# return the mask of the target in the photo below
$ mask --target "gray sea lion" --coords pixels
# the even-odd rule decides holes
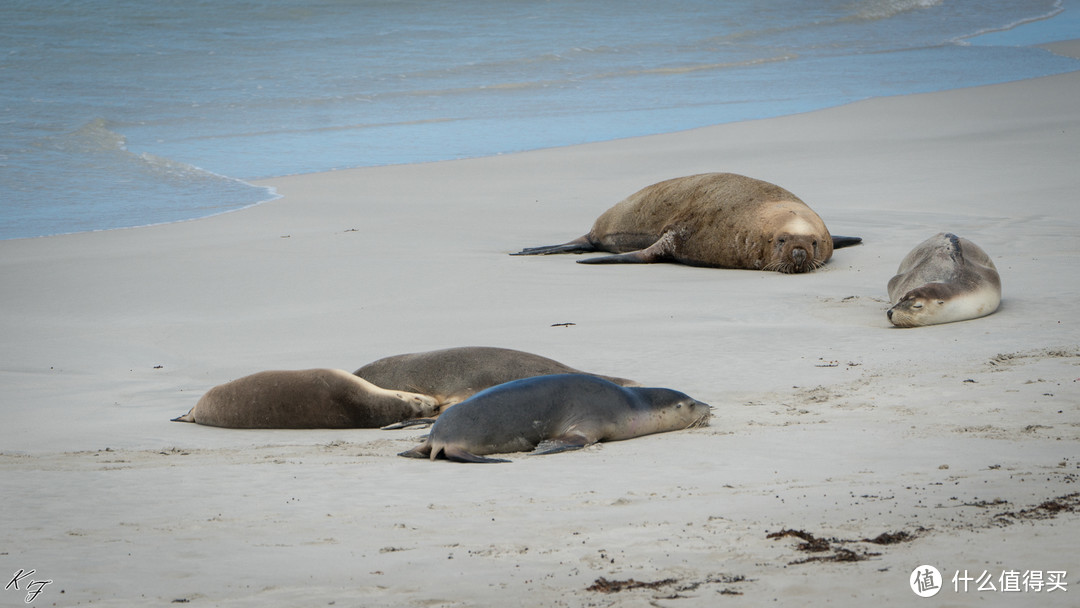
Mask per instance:
[[[546,454],[579,448],[601,441],[615,441],[656,433],[707,425],[711,407],[677,391],[664,388],[624,387],[594,376],[572,374],[544,376],[518,380],[493,387],[479,393],[447,410],[435,422],[423,444],[399,455],[434,460],[439,457],[461,462],[507,462],[502,459],[487,458],[483,455],[532,450],[532,454]]]
[[[646,187],[613,206],[599,217],[588,234],[562,245],[528,248],[512,255],[537,255],[558,253],[607,251],[616,255],[577,260],[582,263],[635,263],[674,262],[696,266],[778,271],[785,273],[809,272],[829,261],[834,248],[858,244],[861,237],[832,237],[819,216],[794,194],[774,184],[732,173],[709,173],[671,179]]]
[[[264,371],[240,378],[211,388],[187,414],[173,420],[230,428],[292,428],[376,428],[404,420],[432,416],[437,412],[437,402],[431,396],[381,388],[344,370],[328,369],[309,369],[290,371]]]
[[[424,394],[434,397],[442,410],[467,398],[484,389],[518,379],[555,374],[577,374],[596,375],[623,386],[633,386],[638,384],[628,379],[597,375],[575,369],[557,361],[531,353],[504,348],[471,346],[451,348],[386,357],[365,365],[354,372],[358,376],[380,387]]]
[[[985,252],[973,242],[950,233],[939,233],[914,248],[902,261],[895,276],[888,283],[888,294],[893,305],[886,313],[893,324],[900,327],[912,327],[953,322],[977,318],[993,313],[999,307],[1001,296],[1000,278],[993,262]]]

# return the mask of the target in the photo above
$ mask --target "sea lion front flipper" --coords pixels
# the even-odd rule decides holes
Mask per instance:
[[[669,230],[660,236],[654,243],[643,249],[607,256],[577,260],[578,263],[589,264],[632,263],[652,263],[669,261],[673,259],[676,234],[675,230]]]
[[[429,442],[425,441],[424,443],[412,449],[399,453],[398,456],[410,458],[430,459],[431,447]]]
[[[958,265],[962,265],[965,262],[962,247],[959,237],[952,233],[944,233],[944,238],[948,241],[948,245],[947,245],[950,256]]]
[[[510,460],[484,457],[473,454],[461,448],[450,446],[443,449],[443,454],[447,460],[468,463],[502,463],[511,462]]]
[[[430,426],[435,423],[435,418],[416,418],[395,423],[381,427],[380,430],[396,430],[416,426]]]
[[[577,434],[541,441],[529,455],[544,455],[579,449],[583,448],[593,442],[583,435]]]
[[[835,235],[831,237],[834,249],[857,245],[862,243],[862,237],[841,236]]]
[[[563,253],[585,253],[598,251],[597,247],[589,240],[588,234],[563,244],[528,248],[525,248],[516,253],[509,253],[514,256],[522,255],[543,255]]]

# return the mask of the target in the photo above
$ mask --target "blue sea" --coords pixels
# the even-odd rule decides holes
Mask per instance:
[[[803,112],[866,98],[981,85],[1078,70],[1080,61],[1057,56],[1031,45],[1080,36],[1080,0],[673,0],[669,2],[540,0],[249,0],[236,2],[132,0],[3,0],[0,24],[0,238],[6,239],[171,222],[233,210],[273,198],[274,193],[248,183],[259,178],[354,167],[465,158],[673,131],[713,124]]]

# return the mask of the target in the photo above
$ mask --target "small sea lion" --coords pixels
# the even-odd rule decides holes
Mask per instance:
[[[675,262],[687,265],[800,273],[818,269],[830,259],[833,249],[860,243],[861,237],[832,237],[819,216],[794,194],[774,184],[732,173],[707,173],[662,181],[642,189],[610,208],[597,219],[588,234],[561,245],[528,248],[510,255],[538,255],[559,253],[607,251],[614,255],[577,260],[582,263],[636,263]]]
[[[888,293],[893,306],[886,312],[890,322],[899,327],[911,327],[967,320],[989,315],[998,309],[1001,297],[1000,277],[991,258],[975,243],[951,233],[939,233],[915,247],[902,261],[895,276],[888,283]]]
[[[487,389],[452,407],[436,419],[424,443],[399,455],[407,457],[435,459],[441,457],[454,461],[485,463],[507,461],[483,456],[490,454],[533,450],[531,454],[547,454],[580,448],[601,441],[616,441],[656,433],[708,425],[711,407],[680,392],[664,388],[624,387],[595,376],[560,374],[517,380]]]
[[[405,420],[433,416],[437,411],[437,401],[430,396],[403,391],[383,389],[344,370],[330,369],[309,369],[292,371],[264,371],[240,378],[211,388],[188,413],[172,420],[232,428],[287,429],[331,428],[376,428]]]
[[[358,376],[380,387],[424,394],[434,397],[442,410],[467,398],[484,389],[518,379],[555,374],[574,374],[597,375],[572,368],[560,362],[531,353],[504,348],[471,346],[451,348],[385,357],[366,365],[353,372]],[[633,386],[638,384],[628,379],[596,375],[623,386]]]

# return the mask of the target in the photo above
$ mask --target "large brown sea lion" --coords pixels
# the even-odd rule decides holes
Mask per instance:
[[[266,371],[253,374],[211,388],[188,413],[173,420],[230,428],[290,429],[311,428],[376,428],[405,420],[433,416],[438,410],[436,399],[426,395],[381,388],[344,370],[325,369]]]
[[[531,377],[556,374],[574,374],[597,375],[575,369],[557,361],[531,353],[503,348],[470,346],[390,356],[370,363],[353,372],[358,376],[380,387],[429,395],[435,398],[442,410],[464,400],[481,390],[510,381]],[[598,376],[624,386],[638,385],[634,381],[622,378]]]
[[[597,219],[588,234],[565,244],[524,249],[512,255],[537,255],[558,253],[607,251],[614,255],[578,260],[582,263],[635,263],[674,262],[696,266],[779,271],[785,273],[809,272],[829,261],[834,248],[858,244],[861,237],[832,237],[819,216],[794,194],[774,184],[732,173],[709,173],[671,179],[646,187],[613,206]]]
[[[649,434],[707,425],[711,407],[680,392],[664,388],[623,387],[598,377],[572,374],[535,377],[502,384],[486,390],[449,409],[437,419],[423,444],[399,455],[409,457],[434,459],[441,457],[461,462],[507,462],[502,459],[486,458],[486,454],[514,452],[532,450],[532,454],[545,454],[580,448],[599,441],[616,441]]]
[[[1001,297],[1001,282],[994,263],[986,253],[973,242],[950,233],[939,233],[915,247],[902,261],[895,276],[887,283],[888,294],[893,305],[886,313],[893,325],[901,327],[913,327],[967,320],[989,315],[998,309]]]

